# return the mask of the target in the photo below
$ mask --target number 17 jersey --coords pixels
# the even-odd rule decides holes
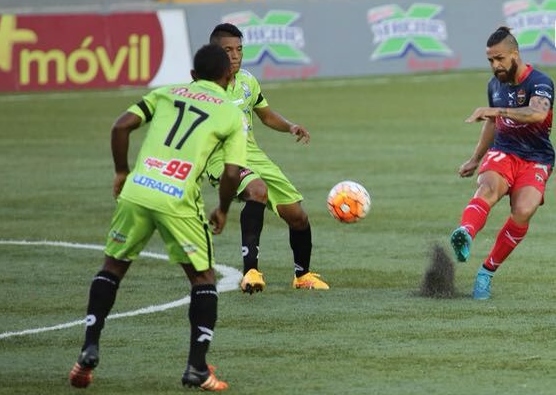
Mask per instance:
[[[244,167],[246,163],[246,138],[248,127],[247,122],[241,110],[227,99],[225,90],[215,83],[207,81],[197,81],[189,84],[175,85],[157,89],[144,96],[140,102],[130,107],[127,111],[137,115],[150,125],[143,142],[134,167],[125,182],[120,198],[166,214],[184,217],[196,216],[204,213],[204,205],[201,193],[201,186],[207,162],[212,155],[221,151],[224,157],[224,162]]]

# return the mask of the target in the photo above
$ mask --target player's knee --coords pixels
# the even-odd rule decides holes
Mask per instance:
[[[295,217],[293,221],[289,224],[292,229],[297,230],[303,230],[307,228],[309,224],[309,222],[307,214],[303,212],[302,215]]]
[[[246,201],[249,200],[255,201],[261,203],[266,204],[268,200],[268,190],[266,184],[261,179],[257,179],[250,182],[242,193],[241,198]]]
[[[112,274],[121,280],[123,279],[132,262],[128,261],[119,260],[111,256],[105,255],[104,263],[101,270]]]
[[[499,193],[496,187],[490,184],[484,183],[479,185],[474,197],[478,197],[484,200],[492,207],[500,198]]]
[[[515,222],[519,224],[524,224],[528,223],[536,211],[537,207],[534,207],[526,205],[515,205],[512,209],[512,216]]]
[[[216,285],[216,276],[213,268],[201,271],[197,271],[192,264],[180,264],[182,268],[186,274],[192,286],[209,285]]]
[[[288,205],[281,205],[277,207],[278,212],[281,218],[287,223],[289,227],[295,230],[302,230],[307,228],[309,224],[309,219],[307,213],[303,209],[299,203]]]

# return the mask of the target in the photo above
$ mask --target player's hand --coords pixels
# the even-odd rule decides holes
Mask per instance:
[[[497,116],[498,112],[498,109],[489,107],[479,107],[464,121],[467,123],[480,122],[485,121],[488,119],[493,119]]]
[[[119,172],[115,174],[113,182],[113,197],[116,198],[119,196],[125,183],[127,176],[130,173],[126,172]]]
[[[296,142],[300,142],[300,141],[305,144],[309,143],[310,139],[310,133],[302,126],[295,124],[290,126],[290,133],[297,137]]]
[[[227,214],[221,211],[222,210],[218,207],[211,212],[209,219],[209,224],[211,225],[212,229],[212,233],[215,235],[221,234],[225,226],[227,218]]]
[[[479,165],[479,161],[473,158],[471,158],[465,162],[461,165],[458,171],[458,174],[462,177],[468,177],[472,176]]]

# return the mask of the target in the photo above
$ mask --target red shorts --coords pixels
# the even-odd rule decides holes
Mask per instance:
[[[546,184],[551,174],[552,170],[551,166],[534,162],[524,160],[514,155],[491,149],[485,154],[479,170],[479,174],[489,171],[494,171],[500,174],[507,181],[509,188],[509,192],[528,186],[532,186],[538,190],[544,195]]]

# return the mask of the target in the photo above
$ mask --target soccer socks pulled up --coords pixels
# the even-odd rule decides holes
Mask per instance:
[[[497,269],[524,238],[528,230],[528,224],[522,225],[517,224],[510,216],[499,232],[494,245],[491,250],[489,255],[484,263],[485,268],[491,271],[496,271]]]
[[[295,230],[291,228],[289,230],[289,240],[293,255],[295,276],[300,277],[309,272],[310,263],[312,248],[312,237],[310,223],[305,230]]]
[[[264,218],[264,212],[266,205],[262,203],[253,201],[247,201],[241,212],[240,219],[242,239],[242,252],[244,269],[243,274],[245,274],[251,269],[258,269],[258,259],[260,236],[263,228]]]
[[[192,366],[199,371],[205,371],[208,369],[206,361],[206,357],[213,334],[217,318],[217,311],[218,295],[215,285],[206,284],[202,285],[194,286],[191,291],[191,299],[188,314],[191,327],[190,338],[190,347],[188,361],[188,365]]]
[[[82,350],[86,349],[90,345],[98,345],[101,332],[104,326],[105,320],[114,304],[120,280],[117,276],[107,271],[99,271],[93,279],[90,287],[89,296],[89,300],[87,310],[85,340]]]
[[[491,208],[488,203],[484,200],[480,198],[472,198],[467,205],[464,210],[462,214],[460,225],[466,228],[470,236],[474,239],[476,235],[485,225]]]

